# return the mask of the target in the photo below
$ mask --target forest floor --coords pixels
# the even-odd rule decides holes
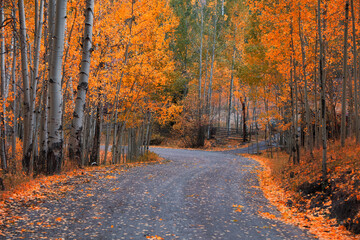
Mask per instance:
[[[26,193],[20,192],[9,197],[1,203],[2,214],[1,233],[0,239],[22,238],[109,239],[314,239],[306,230],[284,223],[276,218],[280,217],[280,213],[264,196],[259,186],[258,175],[262,167],[254,160],[225,152],[194,151],[180,149],[152,148],[154,152],[166,159],[159,164],[143,164],[132,167],[127,165],[111,167],[97,167],[91,170],[81,170],[80,174],[67,174],[49,177],[46,182],[33,183]]]
[[[264,168],[260,175],[262,189],[266,197],[281,211],[283,220],[288,223],[295,224],[301,227],[308,228],[310,232],[323,239],[360,239],[360,164],[359,160],[360,152],[360,147],[356,145],[354,141],[349,140],[346,144],[347,148],[342,148],[339,142],[331,143],[328,152],[328,180],[325,182],[321,180],[321,169],[322,149],[315,149],[312,157],[309,153],[303,152],[302,155],[301,163],[295,165],[289,162],[289,155],[283,152],[274,152],[272,159],[269,152],[265,152],[261,155],[251,157],[259,162]]]

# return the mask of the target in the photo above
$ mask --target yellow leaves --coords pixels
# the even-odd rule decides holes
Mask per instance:
[[[109,175],[104,178],[108,179],[116,179],[116,177],[114,176]]]
[[[258,211],[258,214],[263,217],[269,219],[277,219],[275,215],[267,212],[264,212]]]
[[[154,240],[163,240],[165,239],[159,236],[155,235],[156,236],[146,236],[147,239]]]
[[[242,212],[242,210],[243,206],[234,204],[234,205],[231,206],[234,208],[235,208],[235,212]]]

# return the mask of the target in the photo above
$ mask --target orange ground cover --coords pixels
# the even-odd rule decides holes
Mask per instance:
[[[261,156],[246,155],[258,161],[262,165],[263,171],[259,171],[260,183],[265,195],[270,202],[277,207],[282,214],[282,220],[288,223],[294,224],[302,228],[306,228],[321,239],[360,239],[360,235],[355,235],[348,231],[344,226],[339,224],[335,218],[329,219],[329,209],[319,208],[309,208],[312,199],[305,199],[297,190],[300,185],[305,182],[314,182],[320,179],[321,175],[321,149],[314,151],[314,158],[304,152],[301,164],[295,165],[289,162],[289,156],[283,152],[275,153],[275,158],[271,159],[266,152]],[[328,175],[329,181],[335,181],[337,191],[349,192],[349,196],[355,196],[360,199],[359,188],[355,183],[360,180],[360,165],[359,161],[360,151],[360,147],[356,145],[354,141],[349,140],[345,148],[341,148],[339,142],[331,143],[328,153]],[[330,196],[321,203],[325,206],[329,206],[332,204]],[[292,208],[287,203],[289,200],[293,201]],[[354,221],[354,219],[348,219],[348,221]],[[292,173],[293,177],[288,176]],[[357,216],[360,215],[360,211]]]

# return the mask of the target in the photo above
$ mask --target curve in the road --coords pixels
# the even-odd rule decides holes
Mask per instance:
[[[267,212],[279,216],[279,212],[265,199],[259,187],[257,172],[259,165],[253,160],[227,153],[158,148],[151,149],[166,159],[172,160],[168,163],[134,168],[120,174],[114,173],[112,178],[104,178],[97,180],[97,184],[87,183],[80,185],[64,198],[54,201],[41,203],[36,210],[24,209],[21,214],[27,218],[8,228],[9,238],[16,238],[20,237],[38,239],[42,237],[73,239],[144,239],[148,236],[159,236],[165,239],[222,239],[226,240],[247,239],[313,239],[307,232],[296,227],[274,220],[261,217],[258,212]],[[47,222],[44,224],[36,224],[39,222]],[[29,226],[29,222],[36,223]],[[60,216],[62,221],[57,221]]]

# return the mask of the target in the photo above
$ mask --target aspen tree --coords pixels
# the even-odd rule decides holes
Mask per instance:
[[[345,19],[344,40],[344,50],[343,55],[344,53],[343,68],[343,76],[342,89],[342,93],[341,110],[342,108],[341,115],[341,146],[344,147],[345,145],[345,141],[347,129],[346,122],[346,101],[347,81],[348,72],[347,69],[347,62],[348,54],[347,56],[348,38],[348,31],[349,11],[349,1],[346,1],[345,10]]]
[[[318,0],[317,9],[317,14],[318,32],[320,53],[319,60],[319,77],[320,81],[321,97],[321,113],[322,145],[323,150],[322,159],[322,166],[323,180],[325,181],[327,177],[327,141],[326,118],[326,109],[325,86],[325,81],[324,70],[325,66],[324,55],[324,44],[322,32],[321,15],[321,0]]]
[[[358,58],[357,51],[356,30],[355,14],[354,7],[354,1],[352,0],[350,1],[351,5],[352,25],[352,31],[353,49],[354,59],[353,63],[354,75],[354,102],[355,106],[354,121],[355,134],[357,142],[360,143],[360,139],[359,120],[359,105],[358,101],[360,96],[359,97],[358,86],[358,63],[357,65]]]
[[[231,111],[233,103],[233,94],[234,76],[235,58],[236,54],[235,37],[236,32],[236,28],[235,26],[234,33],[234,40],[233,51],[233,55],[231,69],[230,90],[229,88],[229,102],[227,120],[227,133],[228,137],[230,133],[230,129]],[[237,124],[236,125],[237,127]]]
[[[24,4],[24,0],[19,0],[18,3],[19,18],[20,28],[20,39],[21,61],[22,76],[23,88],[24,93],[22,107],[24,123],[23,132],[23,158],[22,162],[23,168],[25,172],[29,173],[30,169],[30,162],[32,147],[32,128],[30,120],[30,88],[29,81],[28,58],[28,51],[26,37],[27,36],[25,15]]]
[[[75,162],[80,165],[81,165],[82,136],[83,125],[84,119],[84,111],[86,99],[86,95],[88,88],[88,81],[89,77],[91,56],[92,46],[92,34],[94,11],[94,0],[86,0],[85,19],[85,24],[83,40],[83,45],[81,67],[79,84],[77,90],[77,96],[73,115],[71,132],[69,148],[69,157]]]
[[[6,81],[5,56],[5,46],[4,25],[4,3],[5,2],[1,1],[0,6],[0,60],[1,82],[1,92],[2,110],[0,120],[1,118],[0,127],[1,128],[0,135],[0,144],[1,150],[0,148],[2,166],[3,170],[7,171],[8,165],[7,167],[7,162],[5,149],[6,145],[6,129],[5,116],[6,110],[5,106],[6,96],[5,91],[6,93]]]
[[[62,60],[64,48],[64,44],[66,20],[66,12],[67,0],[56,0],[56,8],[55,27],[50,66],[49,87],[49,106],[48,129],[48,159],[47,170],[49,174],[60,172],[62,164],[63,137],[62,130],[63,132],[62,119],[62,95],[61,86]]]
[[[313,151],[313,138],[312,129],[310,121],[310,111],[308,93],[308,88],[307,73],[306,66],[307,68],[306,58],[305,41],[305,37],[303,31],[301,15],[301,10],[299,5],[299,35],[301,43],[302,61],[303,78],[304,82],[304,97],[305,107],[306,129],[307,131],[305,139],[306,145],[310,150],[311,155]]]

